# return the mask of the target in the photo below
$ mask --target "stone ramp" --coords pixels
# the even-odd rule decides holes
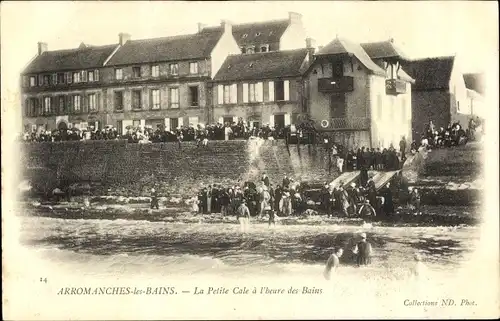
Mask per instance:
[[[330,184],[333,188],[338,188],[340,184],[342,181],[344,185],[348,185],[358,179],[360,175],[360,171],[353,171],[351,172],[347,172],[343,173],[338,177],[333,180]]]
[[[375,184],[375,187],[377,191],[379,190],[391,180],[399,171],[389,171],[385,172],[377,172],[373,178],[372,178]]]

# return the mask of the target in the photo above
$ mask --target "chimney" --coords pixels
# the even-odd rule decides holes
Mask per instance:
[[[201,32],[203,28],[204,29],[206,26],[207,28],[207,25],[202,23],[198,23],[197,26],[198,24],[198,32]]]
[[[221,22],[221,26],[224,31],[230,33],[232,33],[232,23],[228,20],[222,20]]]
[[[298,23],[301,24],[302,22],[302,15],[298,13],[294,12],[289,12],[289,20],[290,24]]]
[[[124,45],[125,43],[131,39],[131,35],[127,33],[119,33],[119,43],[120,45]]]
[[[308,51],[308,55],[309,61],[312,61],[314,53],[315,53],[316,42],[314,39],[310,38],[306,38],[306,47]]]
[[[40,55],[45,52],[48,51],[48,44],[43,42],[38,42],[38,55]]]
[[[388,40],[392,43],[394,43],[394,38],[391,38]]]

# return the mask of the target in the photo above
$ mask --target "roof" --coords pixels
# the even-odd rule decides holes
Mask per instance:
[[[415,84],[412,89],[417,90],[424,90],[447,89],[448,90],[454,63],[454,56],[448,56],[444,57],[436,57],[432,58],[418,59],[402,63],[403,68],[411,77],[415,79]]]
[[[123,65],[141,63],[146,63],[201,58],[206,58],[210,57],[212,51],[223,34],[223,30],[220,28],[217,30],[207,30],[196,34],[137,40],[129,40],[117,51],[106,65]]]
[[[480,73],[472,73],[468,74],[464,74],[463,76],[466,88],[469,89],[473,90],[481,94],[484,94],[484,74]]]
[[[322,56],[344,54],[351,54],[355,56],[365,67],[374,73],[385,76],[384,70],[372,61],[360,44],[354,43],[347,40],[346,39],[336,38],[325,46],[314,55],[317,56]]]
[[[239,47],[243,46],[257,44],[267,44],[279,42],[282,36],[288,27],[289,25],[289,20],[285,19],[286,20],[278,20],[232,25],[232,34]],[[218,26],[219,27],[207,27],[201,30],[203,31],[212,31],[221,30],[222,27]]]
[[[373,59],[390,58],[397,57],[405,60],[409,60],[404,53],[396,46],[394,44],[393,39],[385,41],[366,43],[362,43],[361,46],[369,56],[369,57]]]
[[[403,69],[404,68],[400,68],[397,73],[398,78],[412,83],[413,84],[415,83],[415,79],[414,79],[406,73]]]
[[[308,53],[307,49],[294,49],[296,50],[279,51],[240,55],[232,55],[228,56],[215,76],[213,80],[217,81],[250,80],[301,76],[301,68]]]
[[[36,57],[34,59],[25,69],[22,73],[36,73],[69,70],[77,70],[95,68],[101,67],[105,61],[112,53],[118,45],[114,43],[113,45],[97,46],[81,46],[78,48],[65,50],[47,51]]]

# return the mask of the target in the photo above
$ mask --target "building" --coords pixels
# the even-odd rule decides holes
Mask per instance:
[[[467,91],[467,107],[469,112],[471,116],[486,117],[484,102],[485,86],[484,79],[484,75],[480,73],[471,73],[469,74],[464,74],[464,80]]]
[[[21,74],[21,93],[23,109],[23,119],[22,123],[25,131],[38,131],[47,129],[64,128],[74,126],[79,127],[81,123],[92,123],[97,126],[103,120],[95,115],[103,108],[103,92],[104,82],[101,76],[102,67],[106,60],[119,48],[119,44],[103,46],[93,46],[82,44],[76,49],[49,51],[46,43],[38,43],[38,52]]]
[[[235,40],[240,48],[241,53],[253,54],[253,53],[296,49],[303,48],[306,37],[306,33],[302,21],[302,15],[294,12],[288,12],[288,19],[276,20],[243,24],[235,24],[233,27],[233,36]],[[213,27],[207,27],[201,23],[198,23],[198,31],[205,30],[216,29]]]
[[[370,147],[375,148],[382,147],[397,146],[402,136],[411,139],[411,86],[414,81],[401,67],[401,62],[403,58],[391,41],[378,43],[360,45],[338,37],[317,52],[314,60],[304,76],[306,88],[306,98],[308,102],[311,119],[321,126],[322,130],[330,133],[335,141],[350,147]]]
[[[404,67],[415,80],[415,84],[412,88],[412,126],[415,137],[420,137],[425,130],[428,123],[432,120],[435,126],[445,128],[449,123],[458,121],[466,127],[470,116],[470,109],[468,105],[467,90],[463,75],[460,70],[455,56],[447,56],[445,57],[439,57],[419,59],[412,60],[404,63]]]
[[[213,110],[214,120],[220,123],[237,122],[240,118],[251,127],[258,127],[268,123],[270,127],[283,128],[291,123],[295,123],[299,115],[307,113],[302,99],[303,95],[302,75],[309,63],[310,56],[314,49],[303,48],[292,50],[264,52],[251,54],[241,54],[228,56],[214,79],[214,84],[213,99],[214,103]],[[310,38],[308,41],[309,47],[313,44]]]
[[[107,85],[105,92],[105,107],[103,111],[106,118],[105,122],[123,129],[129,126],[152,126],[163,125],[168,130],[191,124],[195,126],[200,122],[204,123],[210,118],[209,111],[211,92],[210,82],[228,55],[238,53],[239,49],[232,35],[232,25],[224,20],[220,28],[203,30],[195,34],[142,40],[123,40],[124,44],[104,65],[101,77]]]
[[[243,52],[255,57],[250,53],[273,52],[304,47],[305,34],[301,15],[290,12],[288,19],[238,25],[234,26],[229,21],[223,21],[220,26],[208,27],[199,24],[197,32],[193,34],[151,39],[133,40],[129,34],[121,33],[117,44],[102,46],[90,46],[82,43],[77,49],[48,51],[45,43],[39,43],[39,53],[28,65],[22,73],[22,96],[24,108],[24,130],[74,127],[85,128],[91,125],[98,128],[108,125],[116,126],[121,133],[128,126],[156,126],[161,124],[170,129],[190,124],[216,122],[221,115],[210,114],[216,109],[210,108],[215,104],[212,80],[228,56]],[[288,89],[294,102],[300,100],[296,93],[296,85],[293,80]],[[289,113],[299,112],[296,108]]]

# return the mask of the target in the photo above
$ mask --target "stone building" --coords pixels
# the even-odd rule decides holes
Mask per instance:
[[[275,20],[242,24],[235,24],[233,27],[233,36],[240,49],[241,53],[253,54],[253,53],[296,49],[303,48],[306,37],[306,33],[302,21],[302,15],[294,12],[288,12],[288,19]],[[201,23],[198,23],[198,30],[212,30],[220,27],[207,27]]]
[[[181,126],[191,124],[195,126],[200,122],[205,123],[209,117],[210,95],[211,90],[209,83],[220,67],[226,57],[230,54],[238,53],[239,49],[232,35],[232,25],[224,20],[220,28],[203,30],[195,34],[142,40],[122,40],[124,44],[102,68],[101,76],[107,87],[104,93],[103,114],[106,118],[105,122],[123,129],[129,126],[151,126],[164,125],[166,129],[175,129]]]
[[[232,55],[227,58],[214,78],[213,105],[214,122],[228,123],[237,122],[240,118],[251,127],[258,127],[267,123],[270,127],[282,128],[296,121],[299,115],[307,112],[302,100],[303,94],[302,75],[308,65],[313,48],[246,54]]]
[[[310,118],[320,125],[321,130],[330,133],[335,141],[350,147],[382,147],[397,146],[402,136],[406,136],[407,141],[411,139],[411,85],[414,81],[401,67],[401,62],[403,58],[391,41],[361,45],[338,37],[317,52],[314,60],[304,76]]]
[[[38,52],[21,74],[21,92],[23,111],[23,118],[22,122],[25,131],[38,131],[48,129],[63,128],[91,124],[99,126],[103,120],[97,113],[103,108],[103,96],[104,82],[101,76],[102,67],[106,60],[119,48],[119,44],[103,46],[90,46],[82,43],[77,49],[49,51],[46,43],[38,43]]]
[[[418,139],[426,129],[427,124],[432,120],[436,128],[445,127],[451,122],[459,121],[466,129],[470,114],[468,106],[467,90],[463,75],[458,64],[455,56],[448,56],[411,60],[404,63],[404,67],[415,80],[415,84],[412,88],[412,120],[413,134]]]

